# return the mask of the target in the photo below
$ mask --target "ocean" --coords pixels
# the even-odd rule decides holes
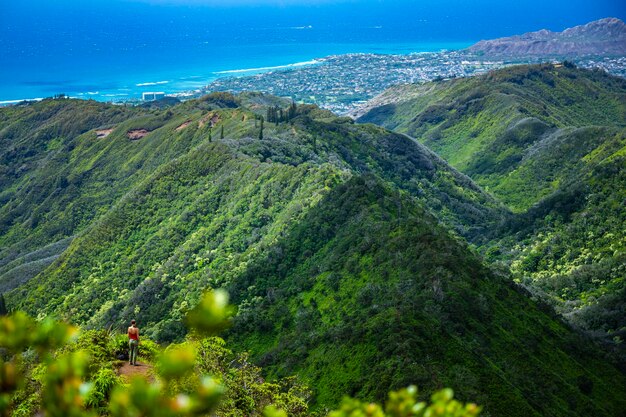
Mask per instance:
[[[42,98],[58,94],[109,101],[141,98],[141,92],[156,91],[172,93],[201,88],[219,77],[248,75],[281,67],[310,64],[312,60],[330,55],[349,53],[403,54],[464,48],[481,39],[513,34],[544,27],[540,13],[533,18],[498,20],[497,14],[512,14],[514,6],[495,5],[487,0],[480,0],[471,4],[458,0],[445,7],[434,1],[382,0],[342,1],[314,0],[237,0],[226,2],[207,0],[25,0],[0,4],[0,104],[16,100]],[[572,23],[585,23],[594,14],[587,10],[584,17],[553,13],[551,28],[560,30]],[[606,12],[598,9],[595,13],[601,16]]]
[[[186,46],[184,54],[176,45],[159,47],[158,53],[149,51],[110,53],[82,59],[52,59],[44,65],[35,63],[18,67],[5,67],[0,70],[0,104],[19,100],[49,97],[59,93],[73,97],[106,101],[116,101],[140,98],[143,92],[160,91],[170,94],[202,88],[217,78],[243,76],[316,64],[315,59],[331,55],[351,53],[404,54],[408,53],[459,49],[469,46],[472,42],[400,43],[367,43],[349,44],[331,43],[222,45],[201,42]]]

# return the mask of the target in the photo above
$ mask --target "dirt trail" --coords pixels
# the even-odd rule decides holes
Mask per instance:
[[[133,378],[139,376],[144,378],[150,382],[154,382],[155,379],[153,369],[153,365],[149,364],[143,363],[138,362],[136,366],[131,365],[127,362],[123,362],[125,363],[118,369],[118,374],[127,382]]]

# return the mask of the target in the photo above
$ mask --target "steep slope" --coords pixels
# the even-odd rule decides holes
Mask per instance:
[[[626,113],[626,81],[600,72],[580,70],[568,65],[537,65],[514,67],[496,71],[481,77],[421,85],[396,87],[378,99],[360,121],[370,121],[413,135],[497,197],[518,214],[498,229],[491,243],[482,247],[490,261],[505,261],[511,265],[516,278],[542,293],[547,291],[552,302],[577,325],[607,334],[609,340],[617,337],[626,326],[623,261],[625,251],[624,164]]]
[[[67,248],[74,236],[104,214],[122,197],[161,167],[187,154],[196,146],[218,139],[230,149],[260,161],[273,161],[295,166],[307,162],[319,165],[331,160],[340,169],[353,169],[359,172],[371,170],[422,196],[447,223],[469,238],[477,238],[487,225],[497,223],[503,208],[465,177],[410,139],[376,128],[356,127],[316,108],[302,108],[303,115],[293,125],[265,123],[265,140],[257,140],[259,129],[255,114],[237,107],[241,100],[252,109],[265,109],[262,104],[278,102],[274,99],[251,94],[236,99],[229,95],[217,94],[200,100],[186,103],[163,111],[152,111],[68,100],[51,100],[27,106],[3,109],[0,138],[3,142],[2,155],[5,161],[2,181],[0,219],[0,291],[7,291],[18,286],[42,271]],[[226,133],[224,139],[220,139],[222,128]],[[72,113],[82,117],[71,118]]]
[[[574,334],[531,302],[524,293],[505,278],[495,276],[458,241],[454,239],[412,200],[398,195],[371,176],[356,177],[332,190],[268,251],[267,255],[249,264],[229,286],[240,308],[236,323],[229,336],[237,345],[258,355],[260,362],[278,375],[297,373],[306,377],[318,391],[318,400],[324,405],[335,403],[345,391],[363,398],[384,398],[386,387],[416,383],[428,391],[434,387],[452,384],[461,397],[474,396],[481,399],[491,415],[615,415],[622,405],[600,392],[620,388],[600,382],[606,377],[620,385],[623,377],[605,365],[590,351],[580,351]]]
[[[620,393],[626,388],[625,376],[594,352],[595,346],[581,338],[506,279],[491,273],[465,245],[461,236],[480,242],[484,233],[502,222],[505,212],[493,198],[414,140],[375,126],[361,126],[313,107],[300,106],[296,117],[285,123],[261,122],[251,110],[240,106],[246,100],[259,113],[263,100],[219,95],[141,114],[110,124],[103,122],[94,130],[111,130],[105,138],[93,130],[64,138],[64,163],[44,156],[14,183],[9,179],[7,208],[19,207],[23,184],[56,183],[61,177],[87,172],[68,199],[97,207],[72,224],[70,245],[49,266],[6,294],[9,305],[39,316],[55,315],[89,327],[119,327],[137,317],[145,334],[165,342],[179,339],[185,334],[182,318],[206,287],[228,287],[239,311],[228,338],[278,375],[295,373],[314,384],[320,407],[334,405],[343,392],[366,398],[379,398],[391,388],[415,382],[427,390],[452,384],[461,396],[485,403],[493,415],[617,415],[624,406]],[[65,194],[56,187],[38,205],[25,202],[20,212],[8,211],[4,240],[42,251],[63,234],[45,234],[68,205],[54,199]],[[83,101],[33,104],[34,108],[73,106],[81,112]],[[48,210],[34,226],[23,222],[37,206]],[[40,233],[38,240],[27,239]]]
[[[222,276],[271,241],[313,203],[336,179],[364,172],[372,172],[411,192],[445,223],[467,237],[479,239],[481,231],[498,223],[502,217],[502,208],[476,185],[412,139],[371,126],[362,127],[311,106],[300,107],[300,115],[290,123],[264,123],[264,139],[259,139],[260,122],[255,114],[238,106],[240,100],[228,95],[215,95],[207,99],[185,103],[167,110],[135,115],[118,123],[67,138],[63,148],[49,156],[9,187],[3,214],[12,222],[2,238],[9,244],[30,251],[16,261],[33,259],[37,253],[48,254],[53,248],[65,254],[43,258],[54,263],[31,282],[27,282],[41,270],[25,270],[9,259],[1,285],[8,290],[23,285],[9,296],[32,312],[61,314],[78,321],[100,327],[127,317],[137,308],[162,339],[178,338],[182,329],[177,308],[190,290],[192,298],[184,303],[183,310],[214,278]],[[190,274],[193,291],[170,283],[158,296],[165,304],[153,307],[156,282]],[[82,102],[35,103],[35,108],[68,107],[81,112]],[[62,228],[67,212],[73,207],[80,209],[80,220]],[[51,188],[41,196],[27,190],[65,181],[69,186]],[[241,99],[261,112],[258,96],[245,96]],[[163,331],[168,318],[180,331]],[[40,220],[30,223],[22,218],[32,216],[41,210]],[[63,125],[64,120],[52,117],[47,123]],[[14,206],[22,207],[23,217],[13,211]],[[96,137],[100,130],[108,131],[107,137]],[[136,131],[144,136],[135,140]],[[206,110],[215,105],[222,109]]]
[[[158,146],[163,140],[157,131],[143,140],[130,141],[127,133],[139,129],[154,130],[173,120],[174,116],[171,112],[151,112],[141,109],[70,100],[47,100],[40,103],[3,109],[0,113],[0,153],[2,160],[0,203],[0,273],[2,277],[0,291],[14,288],[46,268],[69,244],[75,235],[108,210],[112,204],[147,175],[163,163],[181,154],[182,150],[194,145],[194,138],[182,134],[165,146]]]
[[[626,324],[626,191],[626,135],[624,131],[617,135],[609,138],[581,159],[584,164],[578,173],[565,180],[555,192],[542,200],[528,211],[505,225],[487,253],[490,260],[503,259],[510,263],[514,278],[531,288],[540,296],[548,294],[554,306],[574,324],[591,331],[597,336],[605,339],[609,346],[621,351],[622,357],[626,353],[621,342],[625,336]]]
[[[375,101],[377,106],[357,120],[362,123],[371,122],[415,137],[454,166],[471,177],[517,212],[525,210],[556,189],[562,177],[567,177],[570,169],[576,173],[577,168],[571,166],[605,140],[619,132],[626,124],[626,80],[602,73],[560,66],[535,65],[513,67],[492,72],[484,76],[417,85],[399,86],[385,93]],[[531,175],[538,159],[551,157],[556,158],[543,167],[544,172],[531,180],[521,178],[527,188],[519,190],[516,178]],[[562,164],[556,164],[562,154],[568,159]],[[563,144],[577,144],[566,150]]]
[[[63,169],[68,160],[69,151],[74,147],[71,139],[89,130],[108,123],[114,124],[133,117],[141,113],[136,109],[106,106],[93,102],[77,104],[73,102],[50,100],[34,106],[6,107],[0,113],[0,216],[0,272],[4,276],[0,291],[15,287],[22,282],[21,276],[33,276],[52,262],[68,245],[74,232],[91,219],[98,206],[106,206],[110,200],[108,195],[99,195],[100,199],[89,203],[82,195],[81,182],[89,173],[88,161],[84,161],[83,169],[68,173]],[[45,221],[47,213],[52,213],[55,218],[53,226]]]

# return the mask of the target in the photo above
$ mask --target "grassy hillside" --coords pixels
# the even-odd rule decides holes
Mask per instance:
[[[537,65],[513,67],[496,71],[483,76],[426,84],[395,87],[376,100],[381,104],[359,118],[359,122],[372,122],[414,136],[458,169],[469,175],[516,211],[526,210],[543,197],[556,189],[559,179],[566,174],[554,163],[547,167],[544,175],[533,177],[533,189],[514,190],[516,177],[510,184],[508,176],[520,177],[528,182],[529,163],[533,163],[535,154],[548,153],[546,147],[556,142],[579,142],[582,148],[567,155],[567,162],[574,162],[589,150],[589,144],[597,143],[626,125],[626,81],[603,73],[560,66]]]
[[[552,415],[615,414],[612,395],[604,396],[600,391],[618,388],[611,383],[624,379],[589,350],[580,350],[580,341],[565,325],[541,310],[518,288],[505,278],[496,276],[412,200],[396,194],[372,177],[357,177],[333,190],[259,260],[248,265],[229,287],[240,307],[235,326],[229,335],[237,347],[251,351],[275,376],[301,374],[316,388],[318,401],[325,405],[335,403],[345,391],[360,398],[384,398],[384,387],[397,387],[412,383],[429,390],[452,383],[461,399],[471,397],[480,398],[489,415],[547,416]],[[586,391],[585,384],[590,380],[594,392]],[[602,382],[607,375],[611,375],[609,386]]]
[[[378,128],[357,126],[313,107],[301,107],[301,115],[290,124],[264,123],[264,139],[259,139],[260,121],[252,111],[239,107],[238,99],[220,95],[168,109],[133,116],[117,124],[105,124],[83,134],[67,135],[62,150],[44,151],[46,163],[38,164],[6,190],[7,200],[3,210],[8,228],[2,237],[14,259],[7,256],[2,284],[7,290],[22,285],[8,296],[32,313],[57,313],[94,326],[106,326],[140,310],[146,322],[154,324],[155,336],[163,340],[181,337],[180,311],[193,304],[201,289],[210,284],[221,285],[229,273],[259,253],[320,199],[330,188],[354,174],[370,172],[389,180],[401,189],[409,190],[445,223],[467,237],[480,238],[480,232],[500,220],[502,208],[482,190],[413,140]],[[42,108],[57,107],[89,112],[88,103],[63,100],[34,104]],[[129,140],[129,132],[143,129],[150,133],[139,139]],[[244,97],[254,110],[259,97]],[[107,137],[97,137],[96,132],[112,128]],[[160,305],[154,305],[154,292],[159,292]],[[40,195],[28,191],[34,187],[45,191]],[[53,116],[49,124],[64,124]],[[14,124],[27,123],[20,116]],[[46,184],[62,184],[55,188]]]
[[[418,85],[395,87],[376,100],[372,109],[358,120],[369,121],[412,135],[438,153],[509,207],[516,215],[510,218],[491,236],[493,240],[482,247],[490,261],[505,261],[512,269],[516,278],[538,295],[548,295],[550,302],[577,325],[620,342],[626,329],[624,296],[625,292],[623,261],[626,251],[624,190],[626,129],[626,81],[599,71],[580,70],[570,65],[546,65],[510,67],[478,77]]]
[[[22,107],[7,108],[0,112],[3,122],[0,126],[1,156],[5,162],[0,180],[3,185],[0,194],[0,291],[7,291],[23,283],[43,270],[65,250],[74,237],[106,213],[126,194],[147,180],[156,171],[176,160],[196,151],[195,147],[215,141],[225,145],[224,152],[245,154],[258,162],[273,162],[293,166],[309,163],[318,166],[329,162],[339,170],[372,171],[421,196],[444,221],[464,236],[476,239],[487,225],[497,223],[502,209],[494,200],[467,179],[412,140],[377,128],[356,127],[329,114],[312,108],[301,110],[312,115],[303,115],[293,125],[265,123],[265,140],[258,140],[260,124],[254,112],[240,108],[239,98],[216,95],[204,99],[186,103],[167,110],[145,110],[69,100],[50,100]],[[275,100],[252,94],[241,98],[252,110]],[[147,136],[137,140],[129,140],[129,132],[146,130]],[[97,132],[106,132],[107,136],[98,137]]]
[[[626,125],[626,80],[600,72],[547,64],[542,65],[510,67],[481,76],[434,83],[394,87],[375,100],[375,107],[359,118],[359,122],[371,122],[415,137],[455,167],[468,175],[515,211],[522,212],[557,189],[560,183],[579,170],[582,158],[605,140],[621,132]]]
[[[581,338],[509,280],[491,273],[465,245],[464,238],[480,245],[496,226],[507,227],[505,208],[465,176],[411,138],[371,125],[361,126],[310,106],[302,106],[289,122],[271,123],[258,119],[266,104],[280,101],[255,95],[237,97],[221,93],[162,109],[129,109],[72,100],[51,100],[1,111],[0,138],[8,145],[2,149],[22,148],[18,156],[4,155],[13,165],[3,178],[0,238],[4,251],[0,282],[7,290],[7,304],[37,316],[58,316],[89,328],[121,327],[131,318],[139,318],[144,334],[162,342],[182,340],[186,332],[182,319],[207,287],[227,287],[239,309],[234,328],[225,336],[239,349],[247,350],[276,377],[296,373],[312,384],[320,408],[335,405],[343,393],[379,400],[390,390],[415,382],[427,391],[454,385],[461,399],[480,401],[492,415],[563,415],[617,415],[624,405],[619,393],[626,389],[626,377],[595,352],[595,345]],[[40,146],[29,128],[30,116],[59,131]],[[75,112],[88,121],[72,130],[65,129],[74,119],[60,117]]]

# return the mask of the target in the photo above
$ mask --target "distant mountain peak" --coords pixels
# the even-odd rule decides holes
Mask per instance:
[[[483,40],[468,48],[469,52],[490,56],[522,57],[531,56],[571,56],[594,55],[626,55],[626,24],[618,18],[608,17],[585,24],[566,29],[562,32],[553,32],[547,29],[543,29],[533,32],[491,40]]]

